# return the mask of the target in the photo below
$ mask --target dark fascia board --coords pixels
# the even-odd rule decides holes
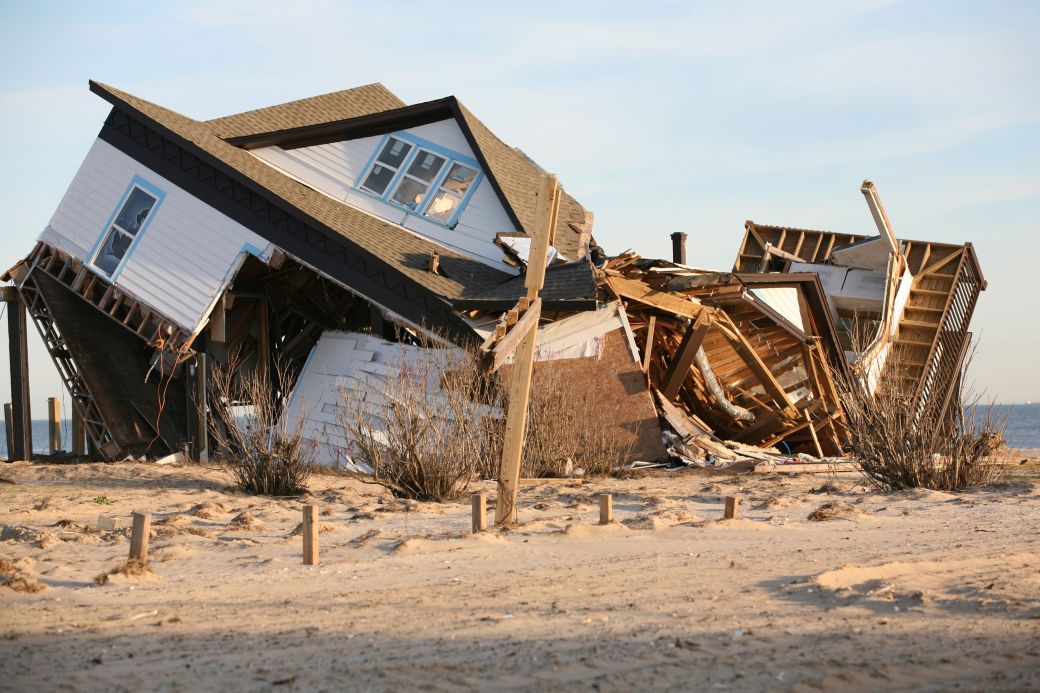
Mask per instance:
[[[417,293],[425,294],[434,301],[443,305],[446,311],[453,311],[450,301],[418,285],[361,247],[323,224],[281,197],[243,175],[232,166],[220,160],[197,145],[185,139],[123,101],[91,79],[90,90],[111,104],[114,112],[132,113],[139,120],[215,170],[247,187],[251,188],[270,203],[287,210],[313,228],[319,230],[326,238],[349,249],[352,253],[363,256],[392,272],[403,282],[413,286]],[[236,214],[234,210],[220,210],[262,237],[267,238],[306,263],[311,264],[307,259],[299,257],[283,246],[281,239],[273,239],[267,229],[260,228],[248,217]],[[464,342],[472,340],[476,333],[456,314],[452,314],[446,323],[440,326],[459,337]],[[385,305],[384,297],[372,296],[366,291],[330,274],[337,281],[350,291],[358,293],[368,300]],[[398,312],[408,319],[428,329],[436,329],[437,326],[424,325],[421,315],[408,315],[408,311],[397,305],[386,305],[391,310]],[[118,147],[117,143],[110,141],[107,118],[99,137]],[[136,153],[124,150],[127,155],[137,159]],[[175,184],[182,185],[173,174],[172,179]],[[212,204],[220,204],[215,197]]]
[[[828,341],[832,355],[845,375],[849,375],[848,364],[840,345],[822,284],[815,272],[799,272],[797,273],[740,273],[735,275],[742,284],[749,287],[760,286],[785,287],[784,286],[801,288],[816,322],[824,331],[822,337]]]
[[[225,141],[246,150],[269,146],[277,146],[283,149],[293,149],[388,133],[452,118],[457,124],[511,221],[517,230],[524,231],[524,227],[510,204],[467,123],[456,97],[449,97],[381,112],[333,122],[230,138]]]
[[[347,139],[354,139],[430,123],[455,116],[446,98],[399,108],[331,122],[227,138],[228,143],[247,150],[270,146],[276,146],[287,150],[331,143]]]

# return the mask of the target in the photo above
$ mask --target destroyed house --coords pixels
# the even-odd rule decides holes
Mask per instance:
[[[897,239],[872,184],[868,180],[861,186],[880,234],[875,237],[748,223],[733,271],[753,272],[769,278],[776,272],[816,274],[819,278],[847,361],[862,378],[872,393],[882,386],[894,387],[911,399],[921,425],[940,430],[961,411],[959,384],[972,337],[968,327],[978,298],[987,285],[972,243],[955,244]]]
[[[454,96],[408,106],[379,83],[205,121],[196,120],[101,83],[90,82],[90,90],[111,104],[111,111],[56,211],[28,256],[5,274],[40,332],[96,450],[107,459],[192,448],[198,456],[206,451],[205,403],[199,401],[207,368],[238,352],[248,368],[271,369],[276,360],[290,365],[306,393],[275,392],[288,408],[301,406],[315,444],[321,445],[322,425],[337,384],[385,376],[402,330],[457,344],[480,343],[521,292],[541,169],[524,154],[502,142]],[[592,214],[561,189],[543,296],[543,347],[537,357],[574,373],[607,369],[612,378],[587,377],[588,386],[600,388],[616,424],[629,434],[636,454],[658,456],[660,431],[629,328],[617,303],[598,301],[592,262]]]

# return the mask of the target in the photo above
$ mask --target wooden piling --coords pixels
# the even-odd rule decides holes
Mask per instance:
[[[7,304],[10,375],[12,406],[12,414],[10,418],[12,430],[12,443],[9,447],[9,460],[31,460],[33,450],[30,399],[27,338],[28,332],[28,325],[26,309],[15,287],[4,286],[3,299]]]
[[[472,533],[484,532],[487,528],[487,495],[483,493],[472,493]]]
[[[129,558],[143,561],[147,561],[148,557],[148,548],[151,520],[151,513],[134,511],[133,514]]]
[[[48,421],[49,443],[49,450],[52,455],[62,451],[62,434],[61,427],[62,423],[61,414],[61,400],[52,396],[48,400]]]
[[[82,456],[86,454],[85,428],[82,415],[78,406],[73,406],[71,413],[71,434],[72,438],[71,445],[73,455]]]
[[[15,460],[13,453],[13,443],[14,439],[13,422],[13,405],[10,403],[4,403],[4,410],[5,428],[6,438],[7,460],[10,462]]]
[[[317,565],[319,561],[319,541],[318,510],[316,505],[308,505],[303,507],[303,565]]]
[[[727,496],[725,499],[724,519],[737,519],[739,516],[739,498],[734,496]]]
[[[188,420],[188,433],[190,441],[190,453],[193,460],[203,463],[208,462],[208,440],[207,381],[208,373],[207,358],[205,353],[198,353],[196,357],[196,361],[188,370],[188,376],[186,384],[188,389],[187,398],[189,415]]]
[[[599,523],[602,525],[607,525],[613,523],[613,517],[612,494],[600,494],[599,498],[600,506],[600,519]]]

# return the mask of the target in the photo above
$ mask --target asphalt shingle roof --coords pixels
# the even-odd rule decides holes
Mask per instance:
[[[292,117],[313,117],[314,103],[339,102],[344,92],[317,98],[307,106],[288,104],[211,121],[198,121],[104,84],[92,82],[92,88],[115,105],[137,112],[178,136],[190,142],[263,188],[275,194],[290,205],[366,250],[404,275],[432,291],[449,299],[492,287],[508,279],[511,275],[478,262],[462,254],[422,238],[403,228],[329,197],[276,170],[244,150],[228,143],[220,135],[221,129],[234,128],[250,129],[259,124]],[[436,275],[427,271],[428,258],[435,251],[439,253],[444,274]],[[371,95],[385,88],[363,87]]]

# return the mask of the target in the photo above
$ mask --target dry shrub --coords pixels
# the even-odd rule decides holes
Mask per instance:
[[[100,574],[94,578],[95,583],[99,585],[104,585],[108,583],[112,575],[121,575],[127,577],[149,577],[154,575],[147,560],[137,559],[128,559],[125,563],[117,566],[105,572]]]
[[[384,387],[364,386],[358,383],[340,388],[337,412],[337,429],[347,444],[349,459],[345,461],[362,471],[371,471],[372,479],[398,497],[420,500],[450,500],[462,496],[476,473],[499,455],[500,396],[493,377],[484,367],[475,349],[442,348],[421,344],[417,346],[401,345],[396,363],[391,363]]]
[[[1002,444],[1006,417],[996,415],[992,407],[979,407],[979,400],[958,383],[951,398],[947,420],[936,423],[925,420],[912,396],[897,383],[881,381],[872,397],[861,379],[840,379],[837,383],[840,397],[847,419],[849,434],[848,452],[860,463],[863,473],[872,484],[884,490],[923,488],[942,491],[955,491],[996,481],[1006,469],[998,449]],[[888,359],[900,359],[901,355],[893,354]],[[959,404],[966,401],[971,403],[962,409]],[[962,372],[960,383],[964,382],[966,373]]]
[[[292,496],[307,492],[306,484],[314,468],[314,450],[303,438],[303,412],[293,422],[282,416],[283,406],[292,387],[294,378],[285,362],[276,362],[272,369],[246,368],[238,354],[232,354],[226,365],[214,368],[209,378],[209,398],[213,414],[210,418],[211,430],[223,462],[238,487],[251,494],[275,496]]]
[[[46,585],[31,577],[22,572],[14,563],[4,559],[0,559],[0,586],[4,586],[16,592],[36,593],[46,589]]]
[[[595,476],[609,474],[626,462],[631,453],[632,443],[626,441],[618,426],[602,415],[603,405],[596,387],[590,387],[588,381],[577,376],[560,362],[547,361],[536,364],[533,377],[526,437],[521,475],[525,477],[563,477],[575,475]],[[497,477],[497,462],[493,475]]]

